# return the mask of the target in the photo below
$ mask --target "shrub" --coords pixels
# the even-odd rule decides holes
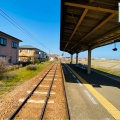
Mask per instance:
[[[18,68],[22,66],[17,65],[7,65],[7,61],[3,60],[0,60],[0,74],[5,72],[8,71],[18,69],[20,69]]]
[[[19,62],[19,66],[20,64],[24,67],[32,63],[33,62]]]
[[[37,70],[37,65],[29,65],[25,68],[28,70]]]
[[[19,69],[19,65],[14,65],[14,69]]]
[[[35,59],[34,62],[35,64],[39,64],[41,62],[40,59]]]
[[[7,65],[5,69],[6,71],[13,70],[15,68],[11,65]]]
[[[6,68],[7,61],[3,60],[0,60],[0,73],[1,73],[5,72],[5,68]]]
[[[5,78],[9,79],[14,77],[18,74],[17,73],[12,71],[12,72],[5,73],[3,74],[4,78]]]
[[[16,70],[14,69],[19,69],[19,65],[6,65],[5,70],[5,71]]]
[[[58,57],[55,57],[55,60],[58,60]]]
[[[49,61],[49,56],[46,56],[46,57],[45,61]]]
[[[22,64],[21,65],[20,63],[19,68],[22,68]]]

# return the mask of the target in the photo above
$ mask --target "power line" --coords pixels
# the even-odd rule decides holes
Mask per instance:
[[[9,22],[12,23],[14,26],[23,31],[22,32],[24,32],[25,34],[33,40],[33,39],[35,40],[34,42],[40,43],[43,46],[49,50],[51,50],[45,45],[43,43],[36,39],[33,34],[30,33],[28,30],[25,28],[21,24],[15,21],[15,20],[8,15],[1,7],[0,10],[3,14],[0,13],[4,18],[7,19]],[[3,15],[4,14],[4,15]]]
[[[15,25],[17,28],[20,28],[20,30],[22,30],[23,32],[26,33],[27,36],[29,36],[31,39],[37,40],[39,43],[48,49],[50,48],[48,48],[44,44],[39,41],[27,30],[22,25],[14,20],[15,20],[10,17],[5,11],[3,11],[3,9],[0,8],[1,11],[2,11],[2,13],[4,13],[4,15],[6,15],[7,16],[7,18],[11,19],[9,20],[7,19],[8,21],[11,22],[13,25]],[[3,17],[6,18],[6,17]],[[2,16],[4,16],[2,15]],[[12,20],[10,21],[10,20]],[[12,22],[11,21],[12,21]],[[15,24],[14,24],[15,23]]]

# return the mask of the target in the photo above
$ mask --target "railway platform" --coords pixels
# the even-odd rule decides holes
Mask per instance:
[[[64,79],[65,84],[65,88],[67,97],[69,111],[70,117],[71,120],[116,120],[120,120],[120,82],[115,80],[111,78],[98,73],[93,71],[92,72],[91,74],[87,74],[87,72],[86,71],[81,69],[74,64],[62,64],[64,75],[65,81]]]

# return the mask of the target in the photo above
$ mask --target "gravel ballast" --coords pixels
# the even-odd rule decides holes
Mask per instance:
[[[18,86],[13,90],[9,93],[5,95],[1,98],[0,99],[0,120],[5,120],[9,118],[10,116],[17,108],[21,103],[19,101],[20,98],[22,98],[28,94],[27,91],[30,90],[28,91],[32,90],[33,86],[38,83],[39,79],[43,77],[45,73],[50,67],[49,67],[45,69],[36,76],[33,78],[32,78],[29,80]],[[52,119],[51,116],[54,116],[54,118],[61,119],[67,119],[67,113],[65,97],[64,93],[62,76],[61,72],[60,63],[58,66],[57,75],[58,75],[57,79],[54,84],[55,85],[57,89],[55,90],[56,92],[55,101],[57,102],[55,102],[53,107],[51,108],[51,106],[48,106],[53,111],[55,111],[55,115],[52,111],[51,114],[50,111],[45,114],[45,118],[48,118],[50,115],[50,119]]]

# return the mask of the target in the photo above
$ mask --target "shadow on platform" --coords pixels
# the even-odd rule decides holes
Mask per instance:
[[[77,68],[75,64],[66,64],[70,67],[78,74],[84,79],[86,79],[84,80],[93,86],[93,87],[97,87],[101,88],[101,86],[111,86],[116,87],[120,89],[120,80],[119,82],[120,78],[119,76],[117,76],[107,73],[94,69],[93,68],[91,74],[87,74],[87,70],[84,70],[78,67]],[[66,82],[77,83],[76,81],[72,81],[71,79],[66,79]],[[107,75],[108,77],[107,77],[103,75],[102,75],[103,74]],[[101,73],[103,73],[101,74],[98,74]],[[113,79],[118,79],[116,80]],[[112,77],[110,78],[109,77],[110,77]]]

